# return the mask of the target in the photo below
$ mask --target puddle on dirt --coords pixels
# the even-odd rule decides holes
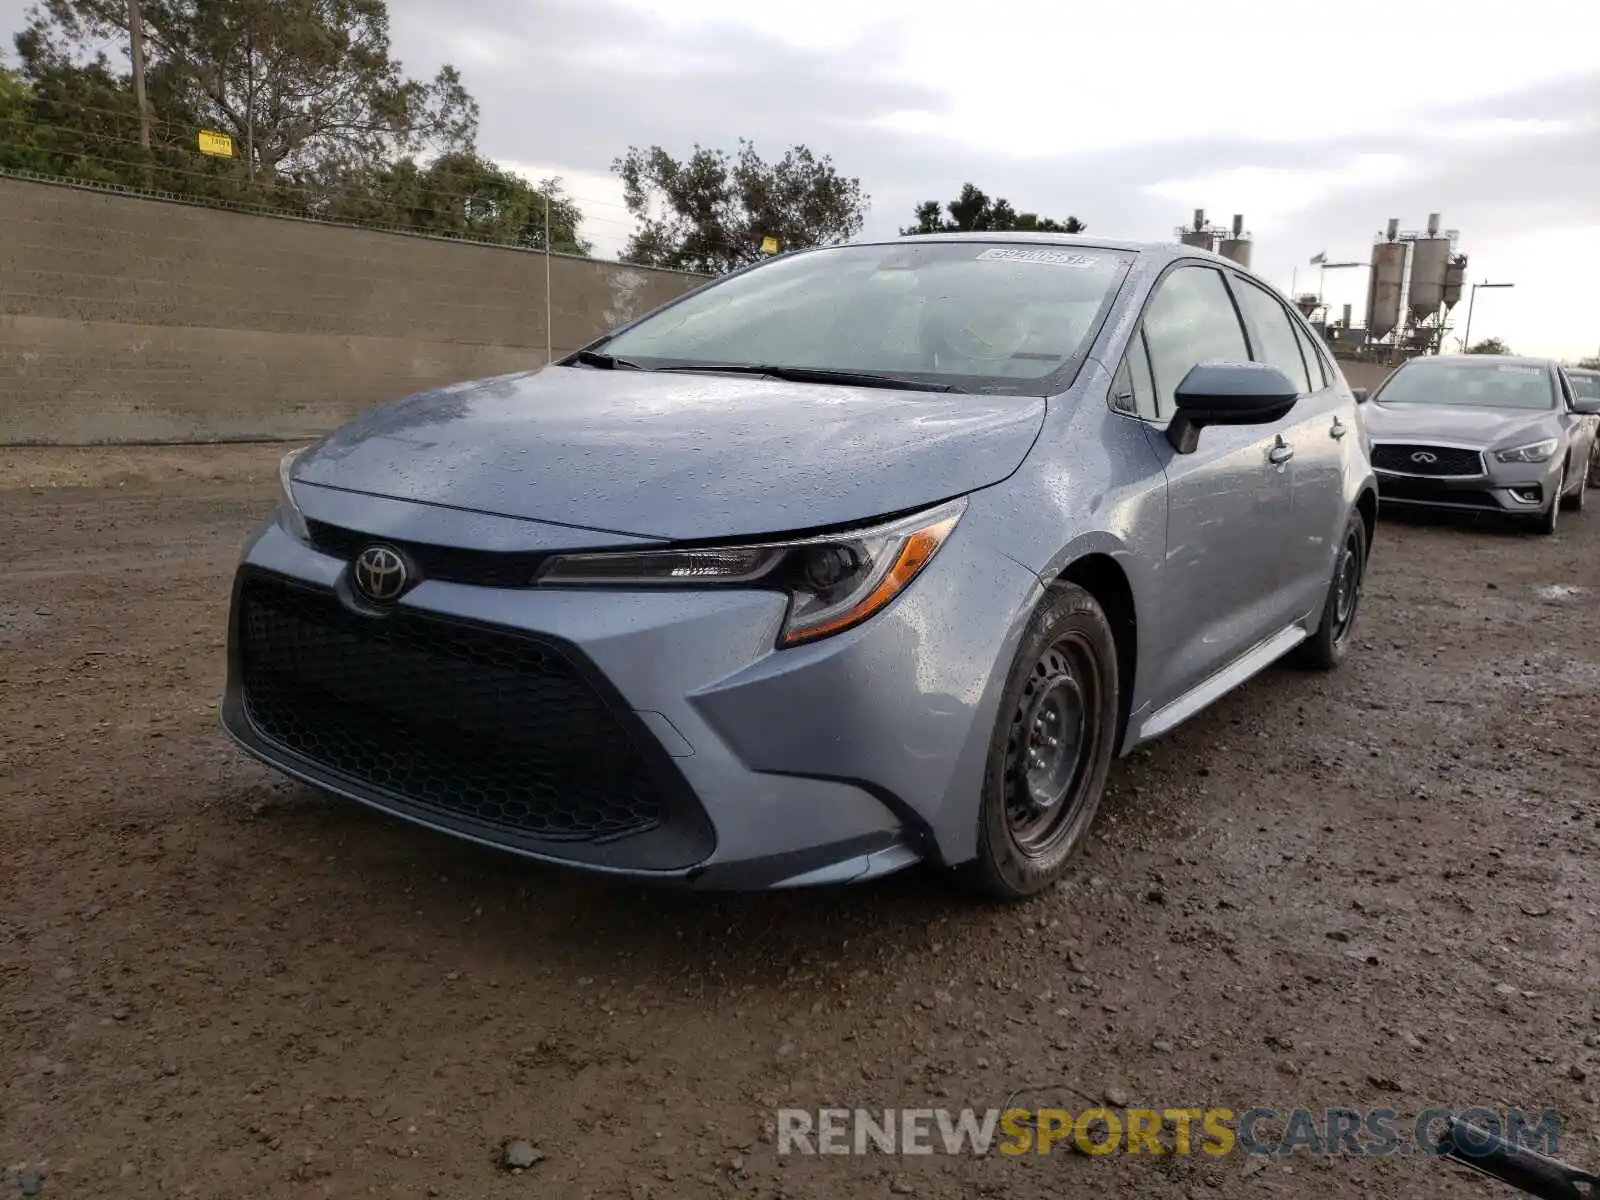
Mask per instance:
[[[28,634],[40,628],[45,624],[49,614],[33,608],[19,608],[0,605],[0,644],[20,642]]]
[[[1582,587],[1571,585],[1552,584],[1539,588],[1536,593],[1540,599],[1553,602],[1560,602],[1578,598],[1588,590]]]

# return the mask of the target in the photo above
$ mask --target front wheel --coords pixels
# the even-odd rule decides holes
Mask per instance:
[[[1552,535],[1557,531],[1560,512],[1563,506],[1563,497],[1566,486],[1566,472],[1564,467],[1555,485],[1552,498],[1546,510],[1539,516],[1534,519],[1535,532],[1545,536]]]
[[[1092,823],[1116,747],[1120,685],[1116,642],[1105,613],[1092,595],[1076,584],[1053,584],[1022,639],[1010,669],[990,747],[978,817],[978,856],[962,868],[966,881],[995,898],[1015,901],[1036,893],[1059,879],[1081,846]]]
[[[1358,511],[1350,515],[1341,540],[1318,629],[1294,651],[1293,661],[1298,665],[1315,670],[1330,670],[1340,665],[1347,655],[1359,607],[1368,555],[1367,526]]]
[[[1564,504],[1567,510],[1572,512],[1581,513],[1585,511],[1587,504],[1587,480],[1580,479],[1575,490],[1567,495],[1564,500]]]

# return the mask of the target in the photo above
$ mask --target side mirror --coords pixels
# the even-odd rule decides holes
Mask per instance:
[[[1600,397],[1581,396],[1583,397],[1575,397],[1572,403],[1573,411],[1578,414],[1587,415],[1595,415],[1600,414]]]
[[[1370,396],[1369,388],[1361,387],[1355,387],[1351,389],[1354,400],[1358,404],[1364,404],[1369,400]]]
[[[1289,413],[1299,396],[1295,387],[1283,373],[1271,365],[1245,362],[1211,362],[1194,365],[1177,386],[1175,397],[1176,411],[1167,428],[1167,437],[1179,454],[1194,453],[1200,429],[1207,425],[1251,425],[1272,423]]]

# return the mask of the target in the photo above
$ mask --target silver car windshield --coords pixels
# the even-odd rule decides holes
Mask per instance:
[[[976,391],[1047,395],[1064,388],[1083,359],[1134,257],[1131,253],[1068,245],[954,241],[836,247],[781,258],[729,278],[620,333],[603,343],[605,353],[650,369],[715,364],[757,365],[876,374]]]
[[[1577,397],[1595,399],[1600,398],[1600,373],[1582,372],[1569,372],[1568,376],[1574,392]]]
[[[1556,407],[1556,391],[1551,373],[1546,367],[1535,364],[1497,362],[1487,358],[1484,362],[1450,363],[1415,361],[1397,370],[1373,398],[1384,404],[1423,404],[1540,410]]]

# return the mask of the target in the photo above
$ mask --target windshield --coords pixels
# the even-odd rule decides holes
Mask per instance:
[[[1002,244],[954,241],[837,247],[782,258],[734,276],[680,302],[605,341],[604,352],[647,368],[712,364],[749,364],[876,374],[973,391],[1049,395],[1069,384],[1134,256],[1095,248],[1047,244]]]
[[[1569,371],[1568,376],[1575,396],[1582,398],[1600,399],[1600,372],[1576,371]]]
[[[1556,392],[1550,371],[1538,364],[1496,362],[1487,358],[1481,362],[1448,362],[1415,360],[1399,369],[1388,379],[1374,398],[1384,404],[1424,404],[1536,410],[1555,408]]]

